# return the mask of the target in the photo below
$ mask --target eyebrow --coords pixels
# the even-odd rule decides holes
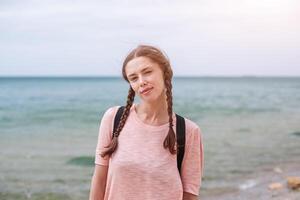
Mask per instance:
[[[145,71],[149,69],[151,69],[150,65],[149,67],[145,67],[145,68],[141,70],[141,72]],[[133,74],[128,75],[128,77],[131,77],[135,75],[135,73],[131,73]]]

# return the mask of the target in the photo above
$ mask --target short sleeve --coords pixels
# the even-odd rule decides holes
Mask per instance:
[[[101,165],[108,166],[109,162],[109,156],[105,156],[104,158],[100,155],[105,149],[105,147],[109,145],[111,141],[112,137],[113,123],[113,119],[116,111],[116,107],[112,107],[108,109],[107,109],[102,118],[100,124],[99,128],[98,137],[95,155],[95,164]]]
[[[199,195],[199,191],[202,181],[203,172],[204,160],[202,137],[201,129],[197,126],[191,130],[191,133],[187,134],[186,148],[183,160],[182,165],[181,177],[183,186],[183,191],[186,192],[196,195]]]

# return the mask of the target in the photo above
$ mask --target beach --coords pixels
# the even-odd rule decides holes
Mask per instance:
[[[246,200],[250,199],[265,200],[296,200],[300,199],[300,190],[292,190],[287,187],[287,177],[295,176],[300,177],[300,162],[291,162],[289,163],[283,163],[279,165],[275,166],[264,166],[262,169],[244,177],[245,179],[239,180],[240,184],[238,189],[234,190],[225,190],[207,191],[202,195],[200,199],[211,200]],[[278,183],[282,184],[282,188],[270,190],[268,186],[273,183]]]
[[[173,91],[175,112],[192,120],[200,126],[203,135],[204,153],[204,172],[200,195],[201,200],[262,199],[294,200],[299,199],[299,191],[292,191],[286,188],[286,176],[300,176],[300,78],[207,78],[175,78]],[[89,190],[94,167],[94,157],[100,120],[106,109],[115,105],[121,105],[125,103],[128,89],[126,83],[118,78],[103,78],[0,78],[0,200],[23,199],[81,200],[88,198]],[[275,182],[283,183],[282,189],[272,190],[267,189],[270,184]]]
[[[253,199],[262,200],[296,200],[300,199],[300,190],[292,190],[287,188],[287,182],[286,178],[289,176],[299,176],[300,172],[300,164],[291,162],[292,163],[286,163],[275,167],[277,168],[279,167],[282,171],[281,173],[275,172],[273,167],[265,167],[265,169],[261,171],[258,171],[248,176],[243,180],[239,180],[241,181],[240,189],[232,190],[224,188],[223,189],[219,189],[201,192],[199,200],[249,200]],[[38,199],[64,200],[79,199],[87,199],[87,190],[85,195],[75,197],[71,195],[64,194],[63,192],[52,192],[36,193],[32,194],[24,192],[17,193],[1,192],[0,197],[1,200],[5,200]],[[272,190],[268,189],[268,185],[274,182],[283,183],[283,188],[279,189]]]

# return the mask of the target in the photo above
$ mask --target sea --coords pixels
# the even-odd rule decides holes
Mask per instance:
[[[94,158],[99,126],[103,114],[109,107],[126,103],[129,86],[127,82],[119,77],[0,77],[0,199],[6,200],[31,199],[75,200],[88,199],[91,180],[94,168]],[[202,199],[210,199],[214,194],[219,195],[245,189],[255,184],[255,177],[250,183],[244,178],[258,171],[264,170],[266,166],[280,167],[284,163],[300,163],[300,77],[240,77],[173,77],[173,111],[197,123],[202,131],[204,150],[204,172],[200,192]],[[136,97],[135,102],[139,102],[140,98]]]

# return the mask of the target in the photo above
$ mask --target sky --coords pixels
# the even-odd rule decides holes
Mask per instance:
[[[300,0],[188,0],[184,1],[174,0],[154,0],[150,1],[144,0],[119,1],[87,0],[83,1],[69,0],[0,0],[0,76],[120,76],[122,63],[128,53],[139,44],[153,45],[163,50],[170,60],[175,76],[300,76]]]

